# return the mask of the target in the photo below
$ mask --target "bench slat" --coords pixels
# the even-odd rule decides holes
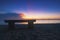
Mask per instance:
[[[37,20],[5,20],[5,22],[26,22],[31,21],[35,22]]]

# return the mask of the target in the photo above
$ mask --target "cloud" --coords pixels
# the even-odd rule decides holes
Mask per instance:
[[[6,20],[17,20],[22,19],[21,15],[19,14],[14,13],[10,13],[2,14],[0,12],[0,24],[7,24],[3,21]]]

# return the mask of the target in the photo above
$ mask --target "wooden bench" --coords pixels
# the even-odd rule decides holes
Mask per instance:
[[[33,22],[37,21],[35,20],[5,20],[6,24],[7,22],[10,30],[15,29],[15,23],[17,22],[21,23],[22,22],[28,22],[28,28],[33,28]]]

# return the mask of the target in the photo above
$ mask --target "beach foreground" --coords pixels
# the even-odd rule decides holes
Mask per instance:
[[[25,24],[22,24],[14,26],[17,28],[14,30],[8,31],[8,26],[6,25],[0,25],[0,40],[60,40],[60,23],[56,23],[58,24],[34,24],[34,28],[33,29],[29,29],[26,27],[29,27]]]

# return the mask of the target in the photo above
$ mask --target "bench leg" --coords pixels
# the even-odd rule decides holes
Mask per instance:
[[[30,21],[28,23],[28,28],[33,28],[34,26],[33,27],[33,23],[34,22]]]
[[[10,22],[8,23],[9,29],[9,30],[13,30],[15,27],[15,26],[14,22]]]

